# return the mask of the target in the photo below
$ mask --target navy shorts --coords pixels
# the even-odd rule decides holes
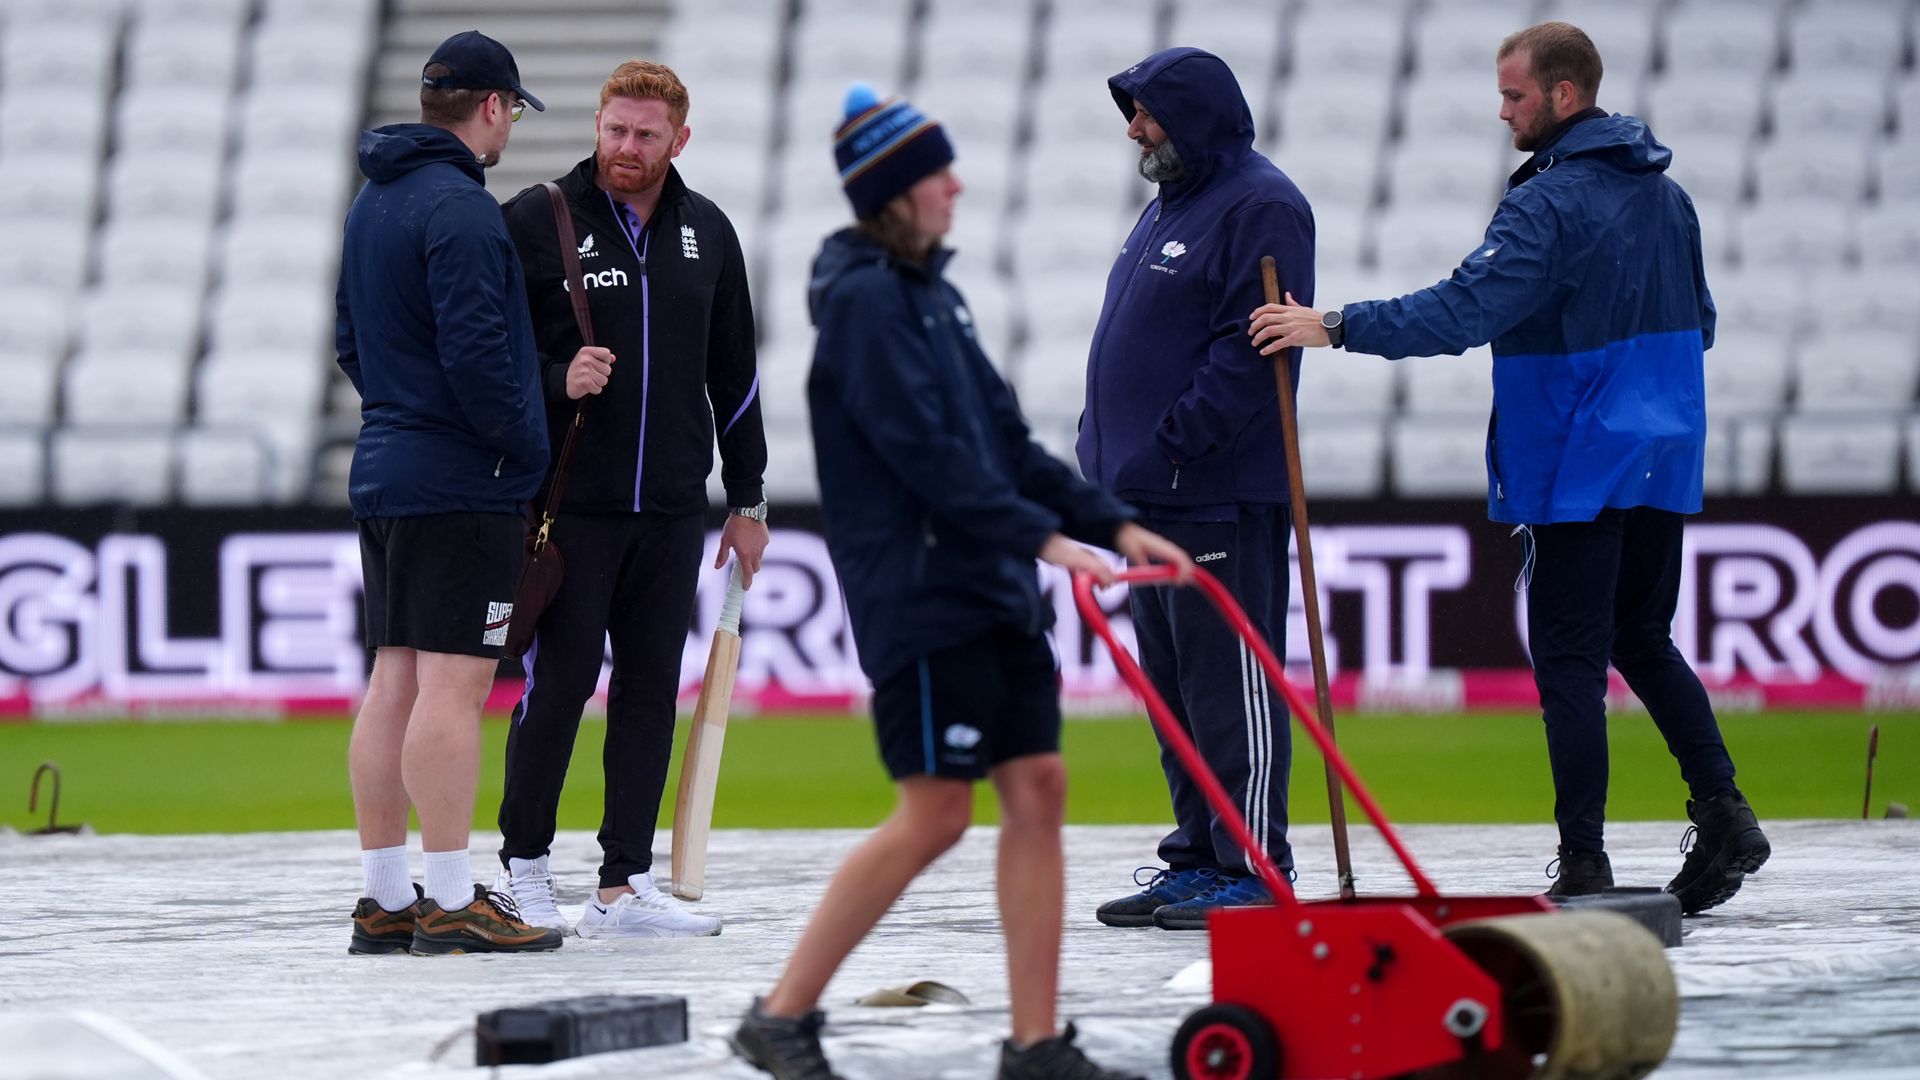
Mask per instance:
[[[876,686],[872,706],[881,757],[894,780],[926,775],[967,780],[982,779],[995,767],[1017,757],[1059,752],[1061,725],[1058,678],[1053,654],[1044,636],[998,628],[981,637],[924,656]]]
[[[428,652],[498,659],[502,654],[524,555],[525,519],[517,514],[456,512],[413,517],[371,518],[358,522],[364,581],[365,647],[404,647]]]

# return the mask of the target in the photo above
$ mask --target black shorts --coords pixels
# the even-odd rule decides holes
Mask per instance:
[[[428,652],[501,658],[523,561],[526,524],[520,515],[499,513],[449,513],[414,517],[371,518],[358,522],[364,581],[365,647],[404,647]]]
[[[893,779],[927,775],[972,780],[984,778],[991,769],[1016,757],[1059,752],[1061,725],[1058,681],[1053,654],[1045,638],[1015,630],[996,630],[968,642],[931,653],[876,686],[871,705],[882,759]]]

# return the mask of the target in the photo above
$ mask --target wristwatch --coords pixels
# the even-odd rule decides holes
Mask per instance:
[[[729,507],[729,514],[750,519],[762,524],[766,523],[768,512],[768,504],[764,499],[756,505],[751,507]]]
[[[1344,340],[1343,315],[1343,309],[1333,309],[1324,313],[1321,318],[1321,323],[1328,336],[1329,345],[1333,347],[1342,347]]]

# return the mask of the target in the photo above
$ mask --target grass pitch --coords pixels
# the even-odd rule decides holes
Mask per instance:
[[[353,821],[346,771],[347,721],[340,719],[279,723],[117,723],[0,725],[0,824],[24,830],[45,823],[45,791],[39,814],[26,813],[26,785],[40,760],[55,760],[65,773],[60,820],[114,832],[189,833],[351,828]],[[1341,745],[1391,816],[1405,822],[1534,822],[1550,820],[1552,795],[1540,722],[1535,715],[1351,716],[1338,719]],[[736,718],[729,727],[716,810],[716,827],[870,827],[889,811],[893,797],[865,717]],[[1881,725],[1881,751],[1875,771],[1874,817],[1892,800],[1920,804],[1920,715],[1776,713],[1721,718],[1742,786],[1762,818],[1850,817],[1860,813],[1868,726]],[[1108,720],[1069,720],[1063,740],[1072,778],[1068,820],[1085,824],[1153,823],[1168,817],[1156,742],[1143,716]],[[1624,714],[1611,720],[1612,768],[1609,815],[1612,820],[1674,820],[1683,816],[1686,792],[1655,728],[1643,714]],[[604,723],[583,723],[560,812],[561,828],[596,829],[603,796],[600,752]],[[1292,818],[1303,822],[1327,820],[1321,758],[1295,727]],[[491,832],[500,793],[506,722],[489,718],[475,815],[478,834]],[[982,785],[975,814],[983,824],[997,819],[990,787]],[[663,800],[662,825],[670,823],[675,775]]]

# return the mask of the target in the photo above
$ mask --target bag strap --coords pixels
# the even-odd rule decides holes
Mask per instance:
[[[569,298],[584,344],[590,346],[594,344],[592,324],[572,217],[564,194],[556,183],[548,181],[542,184],[548,195],[555,221],[561,257],[565,270]],[[531,554],[538,555],[547,544],[551,528],[559,513],[571,458],[582,426],[586,399],[584,395],[578,403],[559,457],[556,463],[539,527],[531,546]]]

